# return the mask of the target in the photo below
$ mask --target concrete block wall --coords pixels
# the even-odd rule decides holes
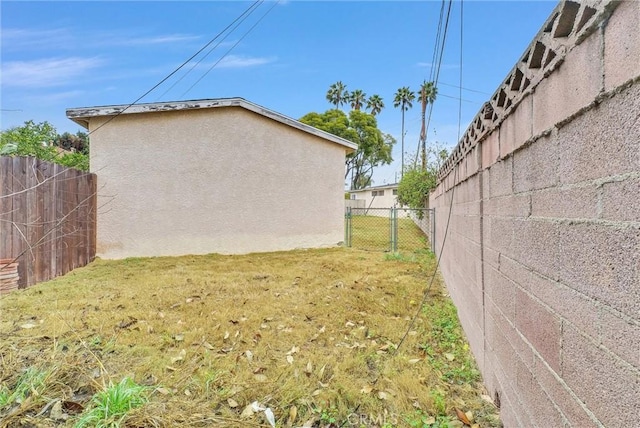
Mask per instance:
[[[429,201],[436,214],[436,251],[441,257],[440,268],[491,395],[499,402],[504,426],[579,427],[640,427],[640,1],[561,2],[518,64],[467,131],[459,146],[440,172],[440,180]]]

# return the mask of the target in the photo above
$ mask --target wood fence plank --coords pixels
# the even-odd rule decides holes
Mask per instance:
[[[13,256],[17,257],[19,278],[19,288],[25,288],[29,282],[27,266],[28,260],[28,246],[25,237],[27,217],[26,202],[26,166],[27,162],[26,158],[12,157],[13,165],[13,191],[12,240],[12,248]]]
[[[55,183],[54,179],[55,169],[54,164],[42,161],[41,165],[42,181],[40,194],[42,199],[42,214],[43,232],[41,250],[42,248],[41,257],[42,281],[46,281],[53,278],[52,271],[55,271],[55,236],[50,233],[52,227],[55,223]]]
[[[12,225],[11,223],[13,215],[13,198],[8,196],[13,193],[13,163],[12,158],[3,156],[0,159],[0,258],[13,258],[12,243]]]
[[[11,157],[0,157],[0,256],[9,258],[21,255],[18,259],[20,279],[19,284],[21,288],[62,275],[76,267],[83,266],[95,258],[96,208],[97,198],[95,194],[97,180],[95,175],[33,158]]]

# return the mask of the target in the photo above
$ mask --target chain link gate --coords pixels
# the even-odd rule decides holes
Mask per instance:
[[[345,214],[345,246],[369,250],[378,250],[394,252],[401,251],[414,251],[424,249],[433,248],[433,236],[435,221],[433,209],[424,209],[420,210],[404,208],[359,208],[347,207]]]

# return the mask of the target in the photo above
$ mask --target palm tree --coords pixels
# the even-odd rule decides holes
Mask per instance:
[[[394,107],[400,107],[402,112],[402,123],[401,146],[402,153],[401,156],[401,179],[404,171],[404,135],[405,137],[404,127],[405,111],[412,107],[412,102],[415,98],[415,94],[407,87],[402,87],[397,90],[394,99]]]
[[[360,110],[366,99],[366,95],[362,90],[358,89],[356,89],[350,93],[348,99],[353,110]]]
[[[376,94],[377,95],[372,95],[367,101],[366,108],[371,110],[370,111],[371,115],[376,116],[384,107],[383,99],[380,96]]]
[[[422,123],[420,135],[422,169],[426,170],[426,130],[425,121],[426,109],[428,104],[433,104],[437,95],[437,89],[433,81],[429,82],[424,81],[420,88],[419,96],[420,96],[422,110],[421,111],[421,117]]]
[[[327,91],[326,98],[330,103],[335,105],[337,109],[347,101],[349,97],[349,93],[346,89],[346,85],[339,81],[330,86],[329,90]]]

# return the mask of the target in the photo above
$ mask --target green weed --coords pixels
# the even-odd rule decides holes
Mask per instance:
[[[12,392],[10,389],[3,385],[0,389],[0,408],[10,405],[22,403],[25,399],[31,395],[40,395],[43,391],[46,380],[48,376],[48,372],[39,369],[34,367],[30,367],[25,372],[20,375]]]
[[[104,390],[95,394],[92,400],[93,407],[82,415],[74,427],[78,428],[86,427],[107,428],[118,428],[130,410],[142,406],[148,401],[147,394],[148,388],[137,384],[132,380],[128,378],[124,378],[120,383],[116,384],[110,383],[108,387]]]

